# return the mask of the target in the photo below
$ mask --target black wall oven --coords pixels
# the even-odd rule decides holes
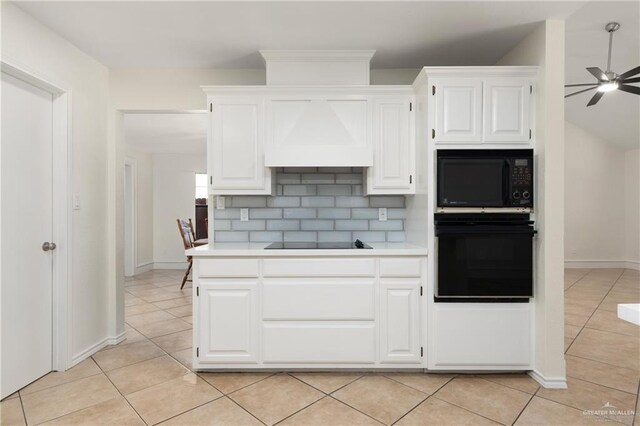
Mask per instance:
[[[486,150],[447,150],[437,150],[437,204],[439,208],[473,207],[478,208],[533,208],[534,183],[533,153],[532,149]]]
[[[535,233],[533,222],[529,220],[529,214],[508,213],[502,214],[463,214],[444,213],[435,215],[435,220],[437,243],[437,281],[435,302],[527,302],[533,295],[533,238]]]

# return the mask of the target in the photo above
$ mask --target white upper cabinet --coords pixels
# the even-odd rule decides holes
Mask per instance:
[[[413,177],[415,165],[412,123],[413,111],[413,100],[411,96],[391,96],[373,98],[373,126],[372,133],[374,153],[374,165],[367,170],[367,194],[407,194],[415,192],[415,186]]]
[[[263,144],[264,126],[264,100],[260,97],[240,97],[210,98],[210,120],[208,150],[209,157],[210,193],[215,194],[269,194],[271,190],[271,171],[264,165],[264,148]]]
[[[372,162],[372,153],[369,141],[369,126],[370,120],[369,103],[366,96],[327,96],[320,93],[311,95],[302,93],[300,95],[284,96],[274,96],[267,101],[267,124],[266,165],[271,167],[340,166],[369,166]]]
[[[434,83],[436,100],[436,122],[435,135],[431,136],[438,142],[454,142],[477,143],[482,142],[482,78],[445,78]]]
[[[495,78],[485,80],[484,85],[484,142],[528,142],[531,136],[529,119],[530,115],[530,94],[532,90],[532,84],[529,80],[520,78]]]

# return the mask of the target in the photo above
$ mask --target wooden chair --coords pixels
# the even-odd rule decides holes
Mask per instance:
[[[180,235],[182,239],[185,251],[186,250],[193,248],[195,239],[194,236],[192,223],[190,218],[187,222],[186,220],[177,219],[177,223]],[[188,266],[182,281],[180,289],[182,290],[184,286],[187,281],[193,281],[188,279],[190,273],[192,268],[192,257],[187,255]]]

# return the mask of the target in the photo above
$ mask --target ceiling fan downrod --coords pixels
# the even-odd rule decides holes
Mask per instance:
[[[607,67],[606,74],[608,74],[612,73],[611,68],[612,46],[613,37],[613,33],[619,29],[620,28],[620,24],[616,22],[610,22],[605,26],[605,30],[609,33],[609,45],[608,54]]]

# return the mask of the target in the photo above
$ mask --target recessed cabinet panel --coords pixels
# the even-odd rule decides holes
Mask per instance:
[[[420,329],[419,300],[420,280],[382,280],[381,285],[380,307],[381,319],[381,352],[380,356],[381,362],[390,363],[420,363]]]
[[[374,157],[374,166],[368,169],[367,184],[367,193],[372,194],[399,193],[411,193],[414,186],[412,177],[413,169],[411,162],[412,157],[410,107],[411,99],[408,97],[380,98],[375,99],[373,103],[374,125],[373,129]]]
[[[482,79],[444,79],[436,82],[436,121],[435,138],[436,142],[462,142],[466,143],[482,141]]]
[[[264,167],[263,146],[263,100],[258,98],[233,98],[231,99],[212,99],[211,106],[210,143],[209,148],[210,156],[209,160],[211,178],[210,187],[211,193],[222,193],[226,190],[237,190],[241,193],[266,193],[270,192],[269,171]]]
[[[502,79],[490,79],[485,82],[485,91],[484,109],[485,113],[484,136],[485,142],[528,142],[530,138],[529,112],[530,96],[530,84],[526,79],[508,78]]]
[[[200,337],[199,356],[199,363],[216,362],[243,362],[252,363],[257,362],[257,337],[258,333],[257,296],[257,283],[241,281],[201,281],[199,285],[199,333]]]

